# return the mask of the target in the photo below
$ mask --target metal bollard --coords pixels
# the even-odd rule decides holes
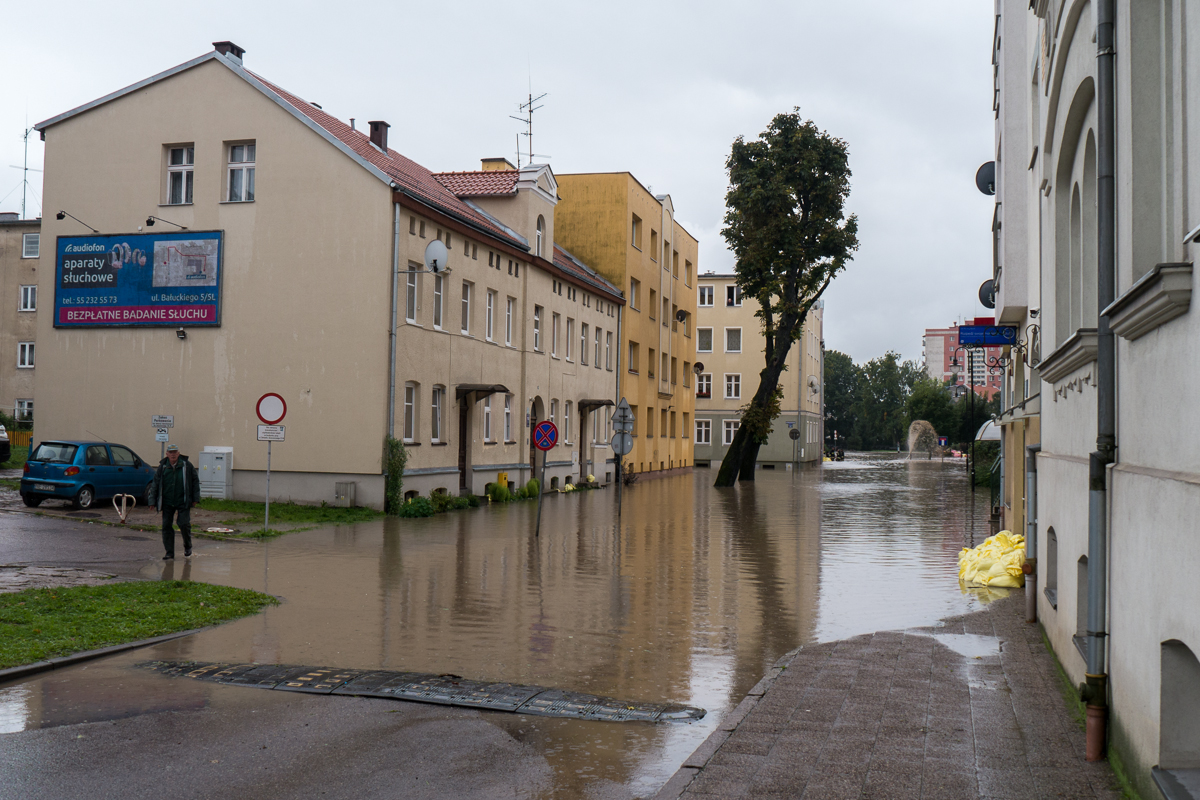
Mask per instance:
[[[128,512],[132,510],[136,505],[137,500],[135,496],[127,494],[119,494],[112,497],[114,507],[118,512],[121,524],[125,524]]]

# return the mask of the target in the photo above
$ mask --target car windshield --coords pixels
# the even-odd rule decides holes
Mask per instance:
[[[78,447],[72,444],[56,443],[41,443],[30,460],[51,463],[69,463],[73,461]]]

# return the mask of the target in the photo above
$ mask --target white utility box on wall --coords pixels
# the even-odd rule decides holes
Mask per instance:
[[[232,447],[205,446],[200,453],[198,471],[201,489],[200,494],[202,498],[232,499]]]

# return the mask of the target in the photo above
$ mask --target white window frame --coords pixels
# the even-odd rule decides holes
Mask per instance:
[[[444,281],[444,275],[437,274],[434,278],[434,297],[433,322],[435,329],[441,330],[443,321]]]
[[[538,352],[542,351],[541,332],[541,318],[543,311],[542,306],[535,306],[533,320],[534,350]]]
[[[488,342],[493,341],[494,335],[494,322],[496,298],[496,292],[492,290],[487,290],[486,295],[486,314],[485,337]]]
[[[602,339],[602,330],[599,326],[595,326],[595,349],[593,365],[597,369],[601,369]]]
[[[416,321],[416,317],[418,294],[418,275],[410,270],[414,268],[410,263],[409,267],[410,271],[406,276],[406,304],[405,317],[407,322],[413,323]]]
[[[698,307],[713,307],[714,303],[714,296],[715,294],[713,285],[707,285],[698,287]],[[705,302],[706,298],[707,294],[707,302]]]
[[[36,259],[40,257],[40,232],[33,232],[31,233],[24,233],[22,239],[22,259]]]
[[[565,358],[568,362],[572,361],[572,345],[574,334],[574,318],[567,318],[566,323],[566,333]]]
[[[737,431],[740,427],[740,420],[724,420],[723,429],[723,446],[730,446]]]
[[[612,355],[613,333],[610,331],[606,333],[605,344],[605,360],[606,370],[612,371]]]
[[[701,353],[709,353],[713,352],[712,332],[715,330],[711,327],[696,328],[697,336],[697,348],[696,352]],[[701,333],[708,330],[709,334],[709,345],[706,350],[702,345],[702,338]]]
[[[18,349],[17,368],[24,369],[32,369],[35,365],[35,342],[18,342]]]
[[[543,257],[543,246],[545,222],[543,215],[539,215],[536,222],[535,243],[535,255],[538,257]]]
[[[462,286],[462,307],[461,334],[470,336],[471,307],[471,297],[473,288],[473,284],[468,281],[463,281]]]
[[[725,373],[725,386],[724,399],[730,399],[737,400],[741,399],[741,373]],[[736,389],[736,395],[730,392],[731,387]]]
[[[550,414],[549,421],[557,427],[558,399],[551,399],[550,404]]]
[[[551,354],[554,358],[558,356],[557,345],[560,323],[560,314],[554,313],[552,316],[552,327],[551,350]]]
[[[724,330],[724,353],[742,353],[742,327],[726,327]],[[738,331],[738,349],[730,349],[729,344],[729,335],[731,331]]]
[[[570,424],[572,401],[568,400],[564,402],[563,425],[562,431],[563,433],[563,440],[565,444],[569,444],[571,441],[571,429]]]
[[[492,441],[491,416],[491,396],[489,395],[483,399],[483,439],[486,444]]]
[[[504,398],[504,442],[513,442],[512,429],[512,395],[506,394]]]
[[[695,419],[695,438],[694,443],[697,445],[711,445],[711,419]]]
[[[417,387],[414,382],[406,382],[404,388],[404,407],[402,436],[405,443],[415,442],[416,428],[416,415]]]
[[[34,399],[16,399],[15,403],[14,412],[17,420],[22,421],[33,421]]]
[[[441,385],[436,385],[432,388],[431,405],[431,443],[440,443],[442,438],[443,410],[445,391],[445,387]]]
[[[189,205],[193,203],[194,189],[194,144],[167,147],[167,192],[165,205]],[[181,161],[177,164],[172,164],[172,159],[177,150],[181,156]],[[178,178],[179,184],[179,200],[175,199],[175,182]]]
[[[704,395],[711,396],[712,373],[701,373],[697,379],[697,395]]]
[[[515,312],[515,298],[509,297],[506,300],[505,340],[505,346],[512,346],[513,334],[513,327]]]
[[[743,296],[741,288],[735,284],[726,284],[726,307],[741,307]]]
[[[19,312],[35,312],[37,309],[37,291],[38,287],[35,283],[34,285],[22,285],[19,289]]]
[[[226,145],[226,202],[254,202],[256,195],[255,179],[256,165],[256,141],[246,141],[244,142],[231,142]],[[243,148],[241,152],[242,160],[234,161],[237,148]],[[239,184],[235,193],[235,183]]]
[[[589,336],[589,325],[581,322],[580,327],[581,344],[580,351],[580,365],[584,366],[588,366]]]

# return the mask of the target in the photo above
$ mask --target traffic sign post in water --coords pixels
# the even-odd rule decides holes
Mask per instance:
[[[269,530],[270,477],[271,455],[271,446],[273,441],[284,441],[284,426],[279,425],[286,415],[287,409],[286,402],[278,393],[268,393],[261,396],[256,404],[256,414],[263,424],[258,426],[258,439],[267,441],[268,446],[267,451],[266,486],[264,514],[264,531]]]
[[[547,451],[554,447],[558,439],[558,431],[554,423],[549,421],[542,421],[535,426],[532,434],[534,446],[542,452],[542,464],[539,481],[539,491],[535,537],[540,537],[540,526],[542,503],[542,497],[544,493],[545,470]]]

